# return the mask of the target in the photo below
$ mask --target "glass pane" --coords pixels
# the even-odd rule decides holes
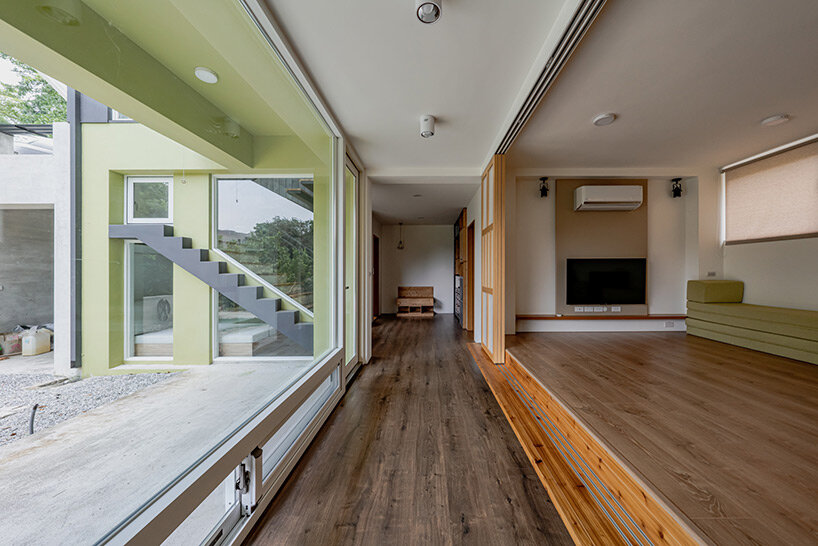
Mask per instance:
[[[345,171],[345,346],[345,363],[349,364],[355,357],[357,353],[356,299],[357,287],[356,271],[357,267],[357,241],[356,216],[357,182],[356,177],[348,167]]]
[[[298,344],[298,342],[257,317],[253,314],[219,293],[218,326],[218,352],[220,357],[233,357],[312,356],[312,351]]]
[[[0,499],[4,544],[50,544],[65,541],[66,532],[87,542],[118,541],[114,534],[201,463],[263,412],[295,410],[280,399],[330,355],[339,352],[340,240],[339,141],[241,2],[211,2],[206,9],[188,2],[135,3],[83,0],[80,22],[61,31],[33,5],[0,10],[5,42],[27,62],[37,64],[14,76],[19,106],[34,114],[39,107],[58,104],[52,117],[23,123],[52,126],[53,134],[40,127],[54,152],[48,168],[36,168],[50,178],[37,188],[56,188],[54,211],[55,241],[68,236],[69,244],[55,244],[55,341],[72,338],[74,355],[55,352],[55,369],[70,371],[79,379],[59,388],[81,391],[48,406],[73,417],[56,424],[38,415],[34,435],[23,435],[2,449],[26,454],[0,457],[7,490],[16,492]],[[207,86],[196,80],[188,58],[156,31],[156,20],[174,31],[173,42],[205,55],[208,66],[221,77],[218,84]],[[194,489],[173,506],[179,521],[218,498]],[[72,196],[68,161],[54,162],[54,157],[68,158],[71,149],[77,150],[83,191]],[[100,402],[93,411],[83,411],[87,392],[120,395],[116,403]],[[135,116],[132,123],[108,122],[110,108]],[[76,277],[77,315],[71,313],[71,298],[66,289]],[[112,62],[100,60],[99,51],[116,52]],[[61,490],[59,504],[41,491]],[[50,155],[19,154],[30,163]],[[230,453],[229,468],[247,455]],[[22,161],[8,168],[33,171]],[[77,106],[65,122],[65,104]],[[79,256],[69,252],[75,233]],[[219,359],[219,352],[238,354],[234,359]],[[63,313],[59,297],[68,302],[69,313]],[[68,211],[76,204],[77,226]],[[36,82],[31,91],[17,84]],[[0,149],[14,144],[1,138]],[[262,423],[287,421],[276,417]],[[186,537],[196,543],[201,534]]]
[[[132,214],[133,218],[153,219],[162,219],[169,218],[169,181],[152,181],[132,180]]]
[[[250,271],[291,299],[309,309],[313,309],[314,233],[313,193],[314,183],[310,177],[266,178],[244,179],[222,178],[217,180],[218,202],[218,218],[217,247]]]
[[[132,357],[173,357],[173,263],[144,244],[130,244],[129,276],[130,292],[130,326]]]
[[[239,501],[238,491],[236,487],[236,470],[233,470],[225,479],[182,523],[166,540],[162,542],[162,546],[185,546],[201,544],[213,534],[218,526],[222,537],[226,537],[240,518]]]
[[[266,480],[269,475],[279,464],[298,438],[305,430],[337,388],[339,384],[339,376],[337,368],[310,396],[262,448],[263,452],[263,474]]]

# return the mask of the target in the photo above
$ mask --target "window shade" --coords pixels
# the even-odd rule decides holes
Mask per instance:
[[[818,236],[818,142],[814,142],[725,172],[726,186],[726,242],[733,243],[788,238],[797,238],[812,235]]]

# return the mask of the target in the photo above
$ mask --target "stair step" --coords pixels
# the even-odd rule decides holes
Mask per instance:
[[[257,301],[261,304],[265,305],[269,305],[277,312],[280,310],[281,300],[278,298],[261,298]]]
[[[235,273],[230,273],[220,272],[217,276],[216,284],[218,285],[213,288],[235,288],[245,285],[245,274]],[[226,266],[225,262],[209,262],[219,265],[223,264]]]

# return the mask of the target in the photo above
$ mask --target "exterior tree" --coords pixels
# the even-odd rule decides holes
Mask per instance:
[[[27,124],[47,124],[67,120],[67,103],[48,82],[35,70],[29,66],[7,55],[0,53],[0,58],[9,62],[13,65],[13,70],[20,76],[19,83],[12,85],[0,83],[0,119],[4,119],[6,123]]]

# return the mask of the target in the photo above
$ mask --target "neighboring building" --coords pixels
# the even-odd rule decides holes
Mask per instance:
[[[0,332],[8,332],[19,324],[34,325],[54,323],[54,374],[67,376],[72,374],[70,348],[71,324],[71,197],[70,174],[70,125],[62,122],[48,126],[0,125],[0,252],[3,256],[0,265]],[[46,135],[53,131],[53,140],[31,136],[34,132]]]

